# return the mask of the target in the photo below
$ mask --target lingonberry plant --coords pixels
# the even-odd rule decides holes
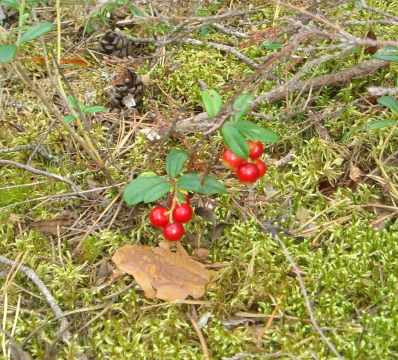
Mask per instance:
[[[166,172],[169,177],[161,177],[153,172],[145,172],[141,174],[127,185],[123,194],[123,198],[128,205],[134,205],[140,202],[149,203],[158,200],[170,192],[172,193],[171,197],[169,201],[170,208],[158,205],[153,208],[150,212],[149,219],[152,225],[163,229],[163,235],[166,240],[171,241],[178,241],[184,236],[184,228],[182,224],[190,221],[193,215],[193,211],[190,205],[190,201],[187,193],[188,191],[200,194],[205,194],[226,193],[226,189],[222,183],[209,176],[204,177],[199,174],[193,173],[180,175],[182,168],[189,155],[187,151],[177,149],[173,149],[166,158]]]
[[[193,215],[187,191],[204,194],[226,193],[226,189],[222,183],[209,176],[204,177],[195,173],[181,175],[182,168],[189,155],[188,151],[173,149],[166,158],[166,172],[168,177],[161,177],[153,172],[146,172],[141,174],[127,185],[123,194],[123,198],[128,205],[134,205],[140,202],[149,203],[158,200],[170,192],[172,193],[169,203],[170,208],[158,205],[151,210],[149,217],[151,224],[156,227],[162,228],[164,238],[169,241],[178,241],[184,236],[184,228],[182,224],[190,221]],[[272,132],[248,121],[241,120],[250,110],[254,96],[245,93],[234,102],[234,115],[224,125],[221,130],[226,149],[222,157],[224,165],[236,173],[239,180],[245,184],[253,184],[266,173],[267,168],[264,162],[259,159],[264,152],[263,143],[271,143],[279,140],[279,136]],[[222,98],[214,89],[203,92],[202,97],[205,108],[210,117],[214,118],[222,106]]]
[[[251,103],[255,98],[249,94],[243,94],[234,102],[233,107],[235,113],[222,127],[221,132],[226,149],[222,156],[222,161],[225,167],[230,169],[237,174],[238,180],[245,184],[252,184],[264,176],[267,170],[267,166],[260,158],[264,151],[263,143],[273,143],[279,141],[279,136],[271,131],[261,127],[249,121],[241,120],[251,110]],[[208,90],[202,93],[202,99],[206,111],[211,118],[214,118],[221,108],[223,104],[221,96],[214,90]]]

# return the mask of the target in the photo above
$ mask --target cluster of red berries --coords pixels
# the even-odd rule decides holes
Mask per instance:
[[[166,240],[174,242],[180,240],[183,236],[185,231],[182,224],[190,221],[193,215],[193,211],[190,205],[190,201],[188,196],[186,196],[185,203],[180,203],[176,202],[174,205],[174,196],[172,196],[169,204],[172,211],[166,207],[159,205],[154,207],[151,211],[149,217],[151,224],[156,227],[163,228],[163,235]]]
[[[261,142],[255,142],[248,139],[249,151],[249,158],[241,158],[237,157],[234,153],[227,149],[222,156],[222,161],[225,167],[230,169],[236,173],[238,180],[245,184],[252,184],[264,176],[267,170],[267,166],[263,161],[259,159],[263,153],[264,149]]]

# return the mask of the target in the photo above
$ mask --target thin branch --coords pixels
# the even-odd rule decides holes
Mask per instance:
[[[0,164],[7,165],[11,165],[38,175],[40,175],[52,178],[66,183],[71,186],[71,187],[75,192],[84,197],[83,193],[84,191],[70,180],[59,175],[53,174],[45,171],[39,170],[28,165],[21,164],[13,161],[7,160],[0,160]]]
[[[305,303],[308,312],[310,317],[311,322],[314,327],[316,331],[326,343],[330,350],[339,360],[343,360],[343,358],[340,354],[335,347],[324,334],[317,322],[313,313],[304,282],[300,273],[300,271],[297,271],[296,274]],[[290,253],[286,246],[279,236],[274,234],[270,233],[273,239],[277,240],[281,247],[287,260],[291,263],[293,269],[297,269],[297,265],[290,254]],[[259,225],[263,230],[264,232],[269,233],[264,225],[258,219],[254,218]]]
[[[45,300],[52,310],[57,317],[62,317],[63,313],[61,309],[56,302],[54,298],[43,282],[41,280],[35,273],[31,268],[22,265],[18,266],[18,270],[27,276],[38,288],[43,295]],[[68,329],[69,328],[69,324],[67,320],[62,318],[60,327],[59,332],[64,333],[63,338],[66,342],[71,340],[71,336]],[[8,259],[0,255],[0,262],[10,267],[16,266],[15,262]]]

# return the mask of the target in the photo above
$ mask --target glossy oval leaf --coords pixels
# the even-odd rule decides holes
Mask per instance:
[[[177,187],[184,190],[196,192],[196,190],[200,188],[202,186],[201,181],[202,181],[202,177],[200,175],[196,174],[185,174],[180,177],[178,181]]]
[[[245,136],[249,139],[255,141],[259,141],[265,143],[273,143],[278,142],[280,138],[278,135],[271,131],[257,125],[249,121],[242,120],[234,123],[231,126],[238,130]]]
[[[34,40],[35,39],[45,34],[54,29],[55,25],[55,24],[50,23],[46,22],[42,22],[23,33],[20,40],[20,45],[28,41]]]
[[[13,59],[15,55],[18,50],[18,48],[16,45],[12,44],[8,45],[1,45],[0,48],[0,62],[3,63],[7,63]]]
[[[149,189],[145,191],[144,198],[144,200],[143,198],[144,203],[149,203],[157,200],[161,198],[169,192],[172,187],[171,183],[170,183],[165,180],[163,178],[164,182],[160,182],[154,185]]]
[[[243,117],[251,110],[251,106],[250,103],[255,99],[253,95],[247,94],[243,94],[234,102],[233,107],[236,110],[242,109],[241,111],[234,115],[235,122],[239,120]]]
[[[175,179],[180,172],[185,162],[189,155],[190,154],[186,151],[177,149],[172,149],[174,150],[171,150],[166,159],[166,171],[169,176]]]
[[[204,107],[210,118],[214,118],[221,108],[223,103],[221,97],[217,91],[213,90],[207,90],[202,93],[202,99]]]
[[[160,198],[165,195],[165,193],[171,189],[172,185],[164,179],[159,177],[144,177],[133,180],[128,184],[124,190],[123,194],[123,198],[127,205],[134,205],[145,200],[149,198],[154,201]],[[146,198],[146,194],[156,187],[158,192],[151,192]],[[163,184],[165,186],[156,186]],[[167,188],[166,192],[163,191]]]
[[[396,99],[394,97],[390,96],[384,96],[382,97],[377,99],[377,102],[380,104],[385,106],[389,108],[393,111],[397,113],[398,113],[398,103]]]
[[[137,179],[140,178],[157,177],[159,176],[154,172],[142,172],[144,173],[140,173],[137,177]]]
[[[195,191],[196,193],[205,195],[221,193],[225,194],[226,193],[226,189],[224,185],[219,181],[207,175],[204,185]]]
[[[249,147],[246,139],[243,133],[239,130],[233,126],[231,126],[228,122],[222,127],[221,132],[222,136],[226,144],[227,148],[231,151],[237,156],[241,158],[247,158],[249,155]]]

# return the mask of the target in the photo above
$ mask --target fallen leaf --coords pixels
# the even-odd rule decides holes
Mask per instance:
[[[232,225],[232,224],[224,222],[221,222],[214,226],[213,226],[211,238],[211,243],[213,244],[222,234],[224,230],[227,226]]]
[[[177,244],[177,252],[171,252],[169,243],[161,242],[157,248],[151,248],[146,246],[134,245],[126,245],[116,251],[112,259],[117,268],[133,276],[144,292],[147,298],[157,298],[170,301],[183,300],[190,296],[196,299],[201,297],[205,294],[207,285],[214,285],[209,281],[215,276],[216,272],[212,270],[206,270],[203,265],[189,257],[180,244]]]
[[[43,233],[47,233],[53,235],[58,235],[58,228],[59,226],[61,232],[65,230],[65,228],[69,228],[72,224],[72,219],[69,217],[59,217],[59,218],[40,220],[34,222],[29,225],[29,228],[34,231],[38,231]]]
[[[11,213],[8,215],[8,219],[12,222],[17,222],[22,220],[22,216],[19,214]]]
[[[367,46],[365,49],[365,53],[368,54],[372,55],[374,54],[378,51],[378,47],[376,46]],[[366,37],[368,39],[373,40],[377,40],[377,38],[375,34],[372,29],[370,29],[367,34]]]
[[[203,248],[199,248],[201,249],[196,249],[194,253],[194,258],[202,262],[209,259],[210,250]]]
[[[394,214],[392,214],[388,212],[380,212],[379,214],[375,215],[372,219],[372,225],[376,230],[379,234],[382,231],[386,224],[390,219],[394,217]]]
[[[101,280],[100,279],[109,277],[113,272],[112,266],[104,259],[105,260],[102,260],[98,271],[96,277],[95,281]]]
[[[199,207],[195,208],[195,214],[201,217],[206,221],[211,222],[214,226],[216,223],[216,217],[214,213],[214,211],[212,211],[206,208],[202,207]]]
[[[356,166],[352,163],[350,165],[350,172],[349,176],[354,182],[358,184],[360,181],[361,176],[363,176],[363,174],[361,170]]]

